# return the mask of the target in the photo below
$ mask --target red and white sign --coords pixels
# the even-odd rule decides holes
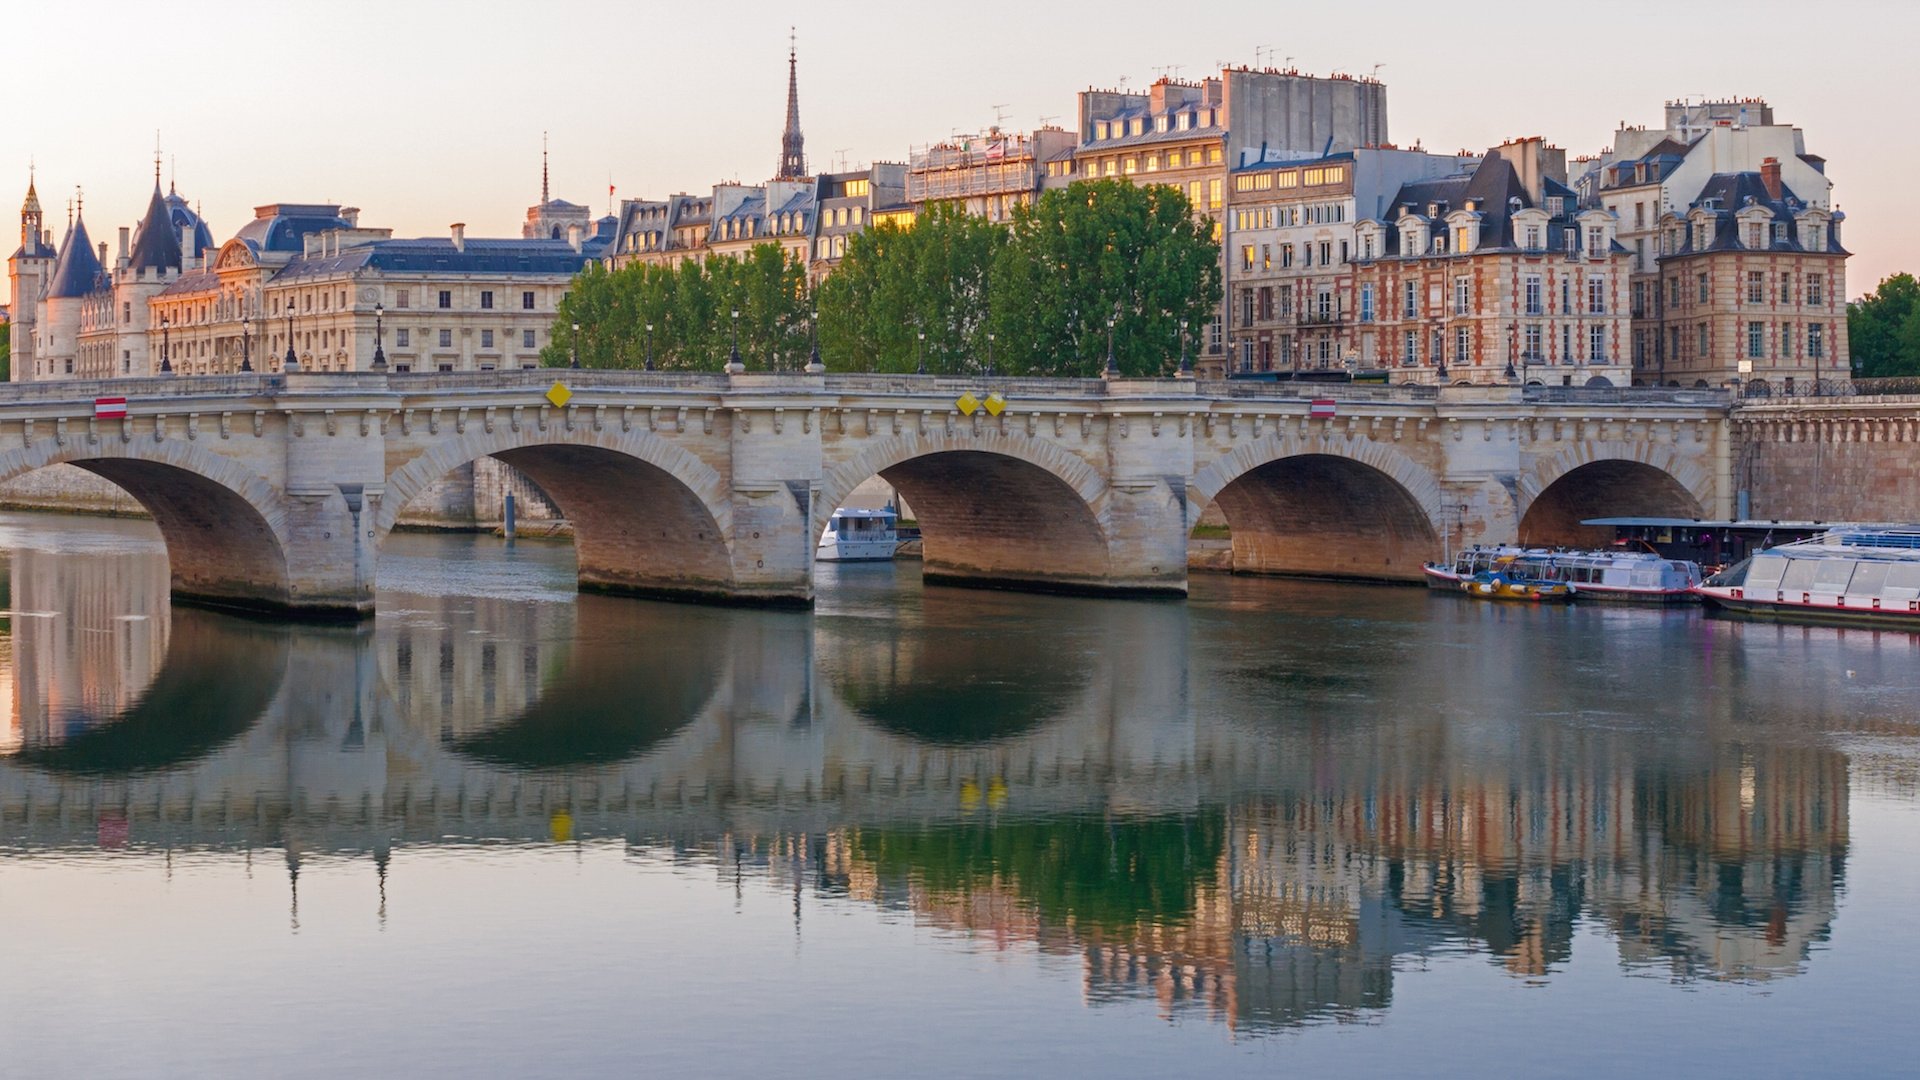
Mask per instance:
[[[1310,417],[1317,418],[1330,418],[1335,416],[1336,410],[1336,402],[1332,399],[1313,399],[1310,404]]]
[[[127,401],[126,397],[104,397],[94,399],[95,418],[122,418],[126,416]]]

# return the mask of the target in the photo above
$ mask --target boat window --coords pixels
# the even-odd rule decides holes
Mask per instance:
[[[1855,561],[1844,559],[1828,559],[1817,562],[1813,586],[1820,591],[1840,593],[1845,592],[1855,567]]]
[[[1889,563],[1873,561],[1861,561],[1856,568],[1848,588],[1849,594],[1863,596],[1874,596],[1880,593],[1885,583],[1889,567]]]
[[[1808,591],[1812,588],[1816,570],[1820,563],[1818,559],[1789,559],[1789,564],[1781,580],[1780,588],[1786,591]]]
[[[1884,588],[1889,591],[1896,589],[1911,590],[1920,590],[1920,562],[1889,565]]]
[[[1746,577],[1746,588],[1778,589],[1787,561],[1783,556],[1754,556]]]

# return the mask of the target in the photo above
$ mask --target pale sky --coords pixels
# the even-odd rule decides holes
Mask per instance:
[[[149,199],[156,128],[183,195],[201,203],[217,242],[231,237],[260,203],[339,200],[401,236],[443,235],[449,222],[467,222],[470,235],[513,235],[538,192],[542,130],[551,133],[553,195],[605,209],[610,176],[621,198],[704,190],[718,180],[762,181],[775,170],[784,115],[788,24],[798,27],[802,121],[812,168],[905,158],[911,147],[991,124],[1002,105],[1008,128],[1031,129],[1044,115],[1072,127],[1076,92],[1091,85],[1144,87],[1171,64],[1190,79],[1229,63],[1293,65],[1308,73],[1378,73],[1388,85],[1391,138],[1437,150],[1483,149],[1513,135],[1541,135],[1577,156],[1606,147],[1620,121],[1656,126],[1666,98],[1764,96],[1828,163],[1850,251],[1849,293],[1858,296],[1890,272],[1919,269],[1920,217],[1904,210],[1899,185],[1915,177],[1920,153],[1907,129],[1920,101],[1907,60],[1920,26],[1915,0],[1750,1],[1732,8],[1637,0],[1573,7],[1471,8],[1398,0],[1322,4],[1222,1],[1191,8],[1121,1],[1095,6],[983,0],[955,5],[736,2],[713,7],[578,0],[431,2],[420,0],[249,3],[180,0],[163,8],[115,0],[86,5],[10,0],[0,21],[9,122],[0,144],[0,205],[7,212],[9,253],[31,157],[57,242],[74,185],[83,185],[92,238],[114,244],[116,226],[135,224]]]

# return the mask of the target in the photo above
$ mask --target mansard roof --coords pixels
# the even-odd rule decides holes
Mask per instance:
[[[1807,206],[1783,183],[1778,198],[1773,197],[1759,171],[1713,174],[1686,213],[1673,215],[1688,236],[1678,255],[1696,254],[1700,251],[1730,251],[1749,250],[1739,228],[1739,213],[1758,207],[1770,212],[1777,223],[1794,224],[1809,211],[1825,214],[1820,208]],[[1778,238],[1772,229],[1767,230],[1765,250],[1784,252],[1807,252],[1799,228],[1789,228]],[[1821,254],[1849,255],[1839,242],[1835,226],[1845,215],[1829,214]],[[1713,230],[1704,249],[1695,245],[1694,238],[1696,228]]]
[[[145,217],[136,228],[130,260],[131,269],[136,273],[146,269],[162,272],[180,270],[183,264],[179,235],[173,225],[170,211],[157,179]]]
[[[217,247],[212,238],[211,231],[202,218],[170,184],[166,200],[174,233],[178,236],[182,228],[191,227],[193,231],[192,250],[183,252],[186,256],[197,258],[204,256],[207,251]]]
[[[95,254],[82,217],[76,214],[75,222],[67,234],[46,291],[47,298],[73,298],[82,297],[109,285],[109,278]]]
[[[255,253],[265,251],[297,255],[304,251],[306,236],[311,233],[351,227],[349,222],[341,216],[339,204],[308,204],[280,203],[256,207],[256,218],[245,225],[236,234],[236,238],[246,242]]]
[[[296,257],[271,278],[275,283],[368,270],[387,273],[545,275],[571,276],[604,253],[605,242],[588,240],[577,253],[568,242],[545,239],[466,239],[461,251],[447,238],[377,240],[344,249],[335,254]]]

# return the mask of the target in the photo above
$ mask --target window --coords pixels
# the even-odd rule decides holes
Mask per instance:
[[[1223,204],[1223,181],[1217,177],[1208,181],[1208,208],[1218,210]]]
[[[439,331],[439,347],[444,348],[449,348],[453,345],[452,338],[452,333],[450,329],[443,329]]]
[[[1588,280],[1588,313],[1594,315],[1603,315],[1607,313],[1606,294],[1606,279],[1598,277],[1593,277]]]
[[[1524,335],[1525,339],[1523,357],[1528,360],[1538,361],[1542,356],[1542,329],[1539,323],[1527,324]]]
[[[1806,304],[1814,306],[1824,306],[1823,283],[1823,275],[1816,273],[1809,273],[1806,277]]]
[[[535,331],[531,329],[522,330],[522,347],[530,349],[535,347]]]
[[[1572,363],[1574,355],[1573,328],[1572,324],[1562,324],[1562,330],[1560,348],[1560,359],[1566,363]]]
[[[1470,364],[1472,355],[1471,348],[1471,331],[1469,327],[1462,326],[1455,329],[1455,342],[1454,351],[1456,364]]]
[[[1263,270],[1272,270],[1272,254],[1271,245],[1267,244],[1261,244],[1261,262]]]
[[[1246,271],[1251,271],[1254,266],[1254,248],[1252,244],[1243,245],[1242,252],[1242,268]]]
[[[131,306],[130,302],[123,302],[123,324],[130,324],[131,320]]]
[[[438,292],[438,307],[441,309],[450,309],[452,306],[452,292],[444,289]]]
[[[1561,279],[1562,285],[1559,310],[1559,314],[1570,314],[1573,310],[1573,303],[1571,290],[1572,278],[1564,275]]]
[[[481,347],[484,349],[490,349],[494,348],[494,331],[490,329],[483,329],[481,332]]]
[[[1374,286],[1369,283],[1361,286],[1359,295],[1360,303],[1360,321],[1364,323],[1370,323],[1374,321],[1375,302]]]
[[[397,289],[395,297],[395,307],[401,309],[405,309],[410,307],[410,290],[406,289]]]
[[[1810,323],[1807,327],[1807,334],[1806,349],[1808,357],[1816,360],[1824,358],[1824,328],[1822,324],[1816,323]]]
[[[1794,293],[1792,285],[1792,275],[1787,272],[1781,272],[1779,281],[1778,302],[1783,305],[1792,304]]]
[[[1606,358],[1605,345],[1605,325],[1593,325],[1589,327],[1588,360],[1592,363],[1604,363]]]
[[[1747,357],[1751,359],[1758,359],[1762,357],[1764,352],[1764,323],[1756,321],[1747,323]]]
[[[1525,314],[1535,316],[1543,314],[1543,292],[1544,288],[1543,279],[1537,275],[1528,275],[1525,280]]]
[[[1709,276],[1705,273],[1697,275],[1697,299],[1700,304],[1705,304],[1709,302],[1710,292]]]
[[[1417,359],[1417,333],[1411,330],[1403,332],[1403,347],[1402,362],[1404,366],[1413,366]]]
[[[1529,225],[1525,231],[1525,249],[1531,251],[1539,251],[1544,249],[1543,231],[1538,225]]]
[[[1403,287],[1403,318],[1412,319],[1418,316],[1418,289],[1417,282],[1412,280],[1406,280]]]
[[[1761,304],[1764,299],[1764,282],[1763,273],[1759,271],[1750,271],[1748,275],[1746,299],[1749,304]]]
[[[403,328],[395,330],[395,339],[396,347],[404,348],[410,346],[410,330]]]
[[[494,306],[494,293],[490,290],[483,290],[480,295],[480,307],[484,310],[491,310]]]
[[[1454,315],[1469,315],[1471,310],[1471,283],[1469,278],[1462,276],[1454,279]]]
[[[1709,325],[1702,324],[1697,327],[1697,356],[1703,360],[1710,355],[1710,336]]]
[[[1591,257],[1602,257],[1607,254],[1608,247],[1605,238],[1605,229],[1601,226],[1590,226],[1587,231],[1587,254]]]

